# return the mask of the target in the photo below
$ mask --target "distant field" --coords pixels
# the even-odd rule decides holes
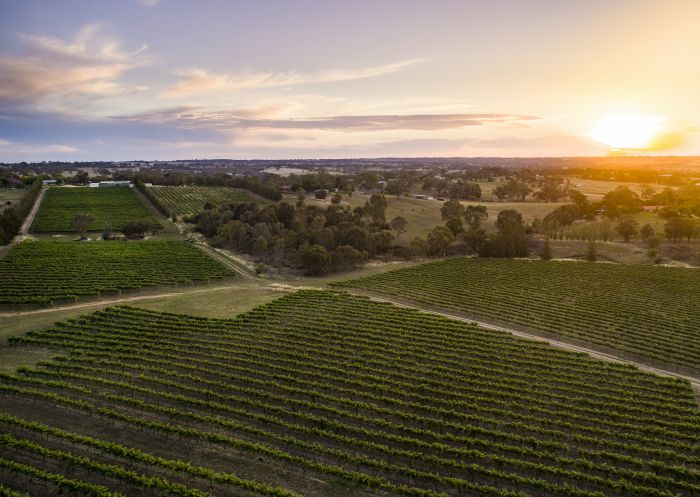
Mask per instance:
[[[420,200],[412,198],[398,198],[386,195],[387,204],[386,217],[388,221],[397,216],[404,216],[407,220],[407,231],[401,238],[405,240],[409,240],[416,236],[425,237],[436,226],[443,223],[440,210],[444,203],[436,200]],[[536,217],[542,218],[562,204],[558,203],[526,202],[471,202],[463,201],[462,205],[482,205],[486,206],[489,217],[484,226],[487,231],[495,231],[495,221],[500,210],[513,209],[517,210],[522,214],[525,221],[530,222]],[[362,206],[368,201],[369,197],[355,194],[350,197],[343,195],[343,204],[353,207]],[[308,196],[306,202],[313,205],[331,205],[330,199],[318,200]],[[295,201],[295,196],[288,196],[287,201]]]
[[[581,192],[588,197],[591,202],[600,201],[605,194],[616,189],[619,186],[624,186],[640,195],[645,186],[649,186],[657,192],[660,192],[669,185],[653,184],[646,185],[639,183],[597,180],[578,178],[570,178],[570,187]]]
[[[455,258],[388,272],[336,285],[364,288],[466,313],[470,316],[528,327],[653,359],[662,363],[682,366],[700,372],[700,271],[693,269],[650,266],[630,266],[571,262],[506,260]]]
[[[156,186],[149,189],[167,209],[168,211],[180,216],[194,215],[202,211],[206,203],[210,203],[218,206],[229,203],[248,202],[256,201],[252,195],[245,190],[232,188],[211,186]]]
[[[326,497],[393,496],[414,497],[475,496],[502,497],[691,496],[700,490],[697,462],[700,416],[689,383],[555,349],[546,344],[479,329],[461,322],[334,292],[302,291],[284,297],[230,320],[160,313],[132,307],[113,307],[10,340],[21,349],[60,350],[63,356],[0,377],[0,479],[34,495],[53,495],[56,478],[68,478],[66,486],[127,495]]]
[[[0,213],[6,209],[13,206],[17,204],[22,197],[27,191],[27,189],[20,189],[0,188]],[[10,201],[10,204],[6,203]]]
[[[76,242],[26,241],[13,248],[6,256],[0,259],[0,305],[27,304],[49,304],[53,302],[84,296],[118,292],[124,289],[137,289],[150,286],[166,285],[233,276],[232,272],[220,263],[186,242],[170,241],[154,241],[132,242],[114,241]]]
[[[67,187],[65,188],[49,188],[40,207],[31,229],[34,232],[71,232],[70,224],[75,215],[79,213],[91,213],[95,218],[88,231],[101,231],[109,221],[113,229],[119,230],[130,220],[151,219],[154,223],[158,223],[147,207],[136,195],[131,188],[118,187],[112,188]]]

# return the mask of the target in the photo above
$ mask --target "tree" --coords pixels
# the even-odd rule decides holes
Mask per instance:
[[[387,182],[386,186],[385,186],[384,190],[387,194],[394,195],[398,198],[405,192],[407,191],[407,187],[403,181],[399,179],[395,179]]]
[[[441,215],[443,221],[449,220],[453,218],[459,218],[464,214],[465,210],[463,205],[457,200],[453,199],[445,202],[441,208]]]
[[[304,189],[303,188],[299,188],[296,193],[297,198],[296,207],[299,208],[303,207],[306,197],[306,193]]]
[[[471,228],[475,230],[480,228],[481,222],[488,218],[488,214],[486,206],[480,205],[468,205],[465,210],[463,215],[467,223]]]
[[[461,180],[459,180],[448,185],[448,194],[451,199],[472,200],[476,200],[480,198],[482,193],[480,185],[477,183],[466,183]]]
[[[629,218],[623,218],[617,225],[615,229],[618,234],[622,237],[625,243],[629,242],[631,237],[638,233],[638,224],[636,220],[628,217]]]
[[[325,199],[327,196],[327,191],[324,189],[317,189],[319,190],[315,190],[314,195],[316,199]]]
[[[342,199],[342,195],[338,193],[337,193],[333,195],[331,199],[332,204],[333,204],[337,205],[341,203]]]
[[[464,231],[462,221],[460,217],[453,217],[448,220],[445,224],[446,226],[452,233],[455,236]]]
[[[419,237],[415,237],[410,243],[410,247],[413,255],[418,256],[422,256],[426,255],[428,251],[428,247],[427,242],[423,239]]]
[[[446,226],[436,226],[427,236],[428,253],[431,255],[439,255],[444,257],[448,249],[455,239],[451,231]]]
[[[78,233],[81,239],[85,238],[86,233],[88,228],[95,219],[94,215],[87,213],[80,213],[75,215],[71,222],[71,228]]]
[[[365,207],[369,212],[372,218],[375,223],[382,223],[382,224],[386,222],[385,213],[387,205],[387,201],[383,194],[373,194],[370,198]]]
[[[532,191],[526,183],[514,179],[510,179],[505,185],[501,185],[493,189],[494,195],[501,200],[506,199],[523,201],[528,194]]]
[[[395,231],[398,239],[403,233],[407,232],[406,231],[407,221],[405,217],[401,216],[397,216],[391,220],[390,225],[391,229]]]
[[[142,236],[148,231],[153,229],[153,223],[147,219],[141,220],[133,220],[126,223],[122,229],[123,232],[127,237]]]
[[[548,236],[545,240],[544,244],[540,253],[540,255],[541,259],[547,261],[552,259],[552,251],[549,237]]]
[[[306,275],[315,276],[328,273],[330,269],[331,257],[326,248],[321,245],[311,245],[302,255],[302,261]]]
[[[481,257],[504,257],[508,258],[517,257],[524,257],[528,255],[527,240],[521,214],[513,209],[500,211],[495,225],[500,233],[490,236],[482,242],[477,251]]]
[[[504,235],[508,235],[524,229],[522,215],[517,211],[513,209],[509,209],[500,211],[495,224],[500,233]]]
[[[664,229],[666,235],[669,240],[677,241],[677,240],[685,238],[689,241],[695,235],[697,227],[696,223],[691,217],[673,216],[666,223]]]
[[[473,252],[478,252],[481,245],[486,239],[487,237],[485,230],[478,228],[471,228],[462,234],[462,237],[469,250]]]
[[[357,265],[362,263],[367,256],[366,252],[362,252],[348,245],[342,245],[333,250],[331,257],[332,265],[335,270],[346,271],[351,269]]]
[[[376,189],[378,186],[379,177],[378,174],[370,171],[364,171],[357,174],[354,181],[356,185],[360,186],[366,190]]]
[[[639,232],[643,241],[646,242],[651,239],[656,237],[656,233],[653,227],[649,224],[645,224],[640,230]]]
[[[625,186],[618,186],[616,189],[605,194],[601,203],[605,210],[606,216],[612,219],[623,216],[633,214],[642,210],[642,202],[639,196],[634,192]]]
[[[75,184],[79,184],[86,185],[89,181],[89,174],[85,171],[79,170],[73,178],[72,181]]]
[[[258,236],[253,243],[251,250],[252,250],[253,255],[258,256],[263,256],[267,252],[268,246],[268,242],[264,236]]]

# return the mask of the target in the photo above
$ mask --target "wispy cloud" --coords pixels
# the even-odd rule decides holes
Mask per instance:
[[[103,37],[98,24],[90,24],[81,29],[72,40],[65,40],[50,36],[20,34],[19,38],[28,50],[24,55],[0,57],[0,106],[30,105],[37,110],[65,111],[69,112],[96,99],[128,92],[133,90],[122,85],[119,80],[124,73],[148,61],[141,53],[148,47],[144,45],[137,50],[130,52],[124,50],[119,42]]]
[[[249,71],[218,73],[201,69],[191,69],[175,73],[181,78],[178,82],[165,90],[161,95],[169,97],[180,97],[214,91],[236,91],[255,88],[262,88],[279,87],[317,83],[335,82],[375,77],[396,72],[424,61],[424,59],[411,59],[379,66],[354,69],[326,69],[311,73],[295,72]]]
[[[134,57],[147,49],[148,45],[144,44],[137,50],[130,52],[124,51],[118,41],[108,39],[101,35],[101,25],[97,23],[92,23],[81,28],[72,40],[67,41],[56,37],[45,35],[38,35],[18,34],[19,38],[29,47],[45,55],[63,56],[85,61],[95,61],[109,63],[133,63]]]
[[[524,126],[541,118],[536,116],[526,115],[491,113],[449,114],[383,115],[336,116],[303,118],[265,118],[265,114],[274,113],[275,107],[226,111],[206,111],[196,106],[179,106],[173,108],[117,118],[130,121],[161,124],[168,123],[190,128],[198,128],[211,127],[241,129],[314,130],[339,131],[347,132],[362,131],[409,130],[434,131],[486,125]]]
[[[60,153],[73,153],[81,151],[78,148],[62,144],[56,144],[40,145],[7,141],[0,139],[0,153],[7,155],[11,154],[16,155],[33,154]]]

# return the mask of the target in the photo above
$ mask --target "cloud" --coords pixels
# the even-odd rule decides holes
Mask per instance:
[[[137,66],[147,63],[147,59],[141,55],[147,45],[131,52],[124,51],[119,43],[101,36],[99,24],[90,24],[81,29],[71,41],[53,37],[22,34],[18,36],[29,52],[20,56],[0,56],[0,107],[29,106],[36,109],[71,112],[77,107],[88,106],[94,100],[131,91],[120,84],[119,79],[123,74]]]
[[[305,84],[334,82],[369,78],[396,72],[424,61],[424,59],[411,59],[379,66],[355,69],[331,69],[321,70],[315,73],[289,72],[276,72],[268,71],[264,72],[246,71],[234,73],[217,73],[200,69],[192,69],[176,73],[181,79],[175,84],[165,90],[161,95],[167,97],[179,97],[213,91],[236,91],[255,88],[281,87]]]
[[[159,4],[160,2],[160,0],[138,0],[140,4],[146,7],[153,7]]]
[[[39,145],[23,143],[12,142],[0,139],[0,153],[5,154],[13,154],[17,155],[34,154],[57,153],[73,153],[81,151],[78,148],[71,146],[60,144]]]
[[[241,122],[263,118],[277,113],[282,110],[284,106],[273,105],[224,111],[205,111],[202,106],[194,105],[181,105],[173,107],[125,116],[114,116],[113,119],[125,121],[153,124],[173,124],[186,128],[227,127],[235,126]]]
[[[405,130],[436,131],[486,125],[524,126],[540,117],[525,115],[490,113],[455,114],[378,115],[338,116],[303,118],[290,118],[280,119],[264,118],[264,114],[275,112],[275,107],[230,111],[208,112],[196,106],[179,106],[168,109],[135,115],[118,117],[117,119],[148,123],[170,123],[185,127],[218,127],[238,129],[317,130],[351,132],[368,131]]]

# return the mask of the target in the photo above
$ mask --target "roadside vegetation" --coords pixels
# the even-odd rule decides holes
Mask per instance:
[[[42,186],[41,180],[37,178],[32,181],[30,185],[22,189],[22,193],[14,203],[10,200],[6,200],[5,204],[0,212],[0,245],[5,245],[11,242],[18,233],[24,220],[30,212],[41,190]]]

